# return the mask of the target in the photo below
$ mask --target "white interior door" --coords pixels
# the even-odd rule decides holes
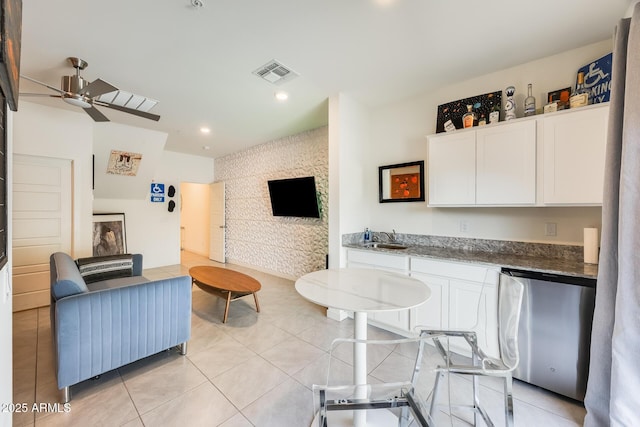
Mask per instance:
[[[223,263],[226,262],[225,245],[225,187],[224,182],[210,183],[210,238],[209,259]]]
[[[13,237],[12,241],[13,269],[12,281],[13,293],[13,310],[18,311],[50,304],[49,280],[49,255],[58,251],[71,252],[72,225],[71,208],[72,203],[71,182],[71,161],[67,160],[32,156],[13,155]]]

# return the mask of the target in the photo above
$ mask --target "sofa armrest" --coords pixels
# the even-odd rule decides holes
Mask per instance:
[[[188,275],[175,278],[146,282],[136,285],[79,294],[60,299],[56,302],[54,336],[57,382],[60,389],[74,384],[177,345],[189,341],[191,329],[191,280]]]

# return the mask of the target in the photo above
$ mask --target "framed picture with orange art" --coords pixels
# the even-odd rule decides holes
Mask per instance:
[[[424,161],[416,161],[412,162],[389,165],[379,167],[379,203],[398,202],[406,202],[425,201],[424,178]]]

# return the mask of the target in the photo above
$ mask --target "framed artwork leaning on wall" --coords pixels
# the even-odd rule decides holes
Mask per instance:
[[[92,244],[93,250],[93,256],[117,255],[127,253],[126,240],[125,213],[93,213],[93,223],[92,232],[93,240]]]

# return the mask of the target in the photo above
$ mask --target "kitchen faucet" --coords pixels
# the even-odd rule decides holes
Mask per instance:
[[[383,234],[387,236],[387,238],[388,242],[392,243],[396,241],[396,233],[394,228],[392,231],[392,233],[384,232],[380,232],[380,234]]]

